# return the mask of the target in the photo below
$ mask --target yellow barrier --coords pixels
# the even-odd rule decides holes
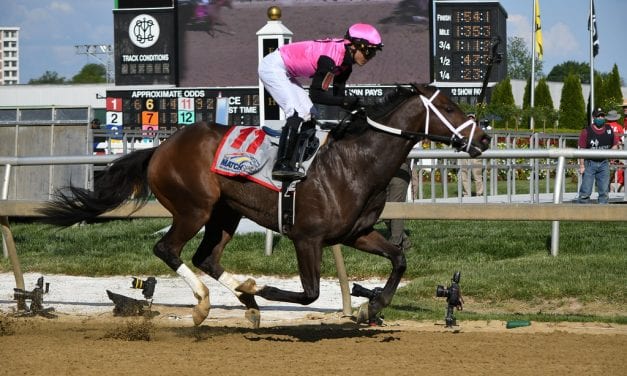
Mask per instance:
[[[546,203],[536,204],[514,203],[408,203],[388,202],[380,219],[431,219],[454,220],[513,220],[536,221],[627,221],[627,204],[611,204],[607,205],[562,203],[558,204]],[[132,204],[126,204],[112,211],[105,213],[101,217],[112,218],[171,217],[170,213],[157,202],[151,202],[135,211],[136,207]],[[36,210],[44,205],[46,201],[28,201],[24,200],[6,201],[0,200],[0,216],[11,217],[40,217]]]

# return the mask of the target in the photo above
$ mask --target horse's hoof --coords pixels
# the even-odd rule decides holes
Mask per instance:
[[[249,278],[234,289],[237,290],[235,291],[252,295],[255,295],[257,291],[256,282],[256,281],[251,278]]]
[[[208,316],[210,309],[209,294],[204,298],[200,299],[198,304],[193,308],[192,315],[193,321],[195,326],[200,325]]]
[[[247,309],[245,313],[245,318],[249,321],[250,321],[254,329],[258,329],[260,326],[260,312],[258,309],[250,308],[252,309]]]
[[[364,323],[368,323],[369,321],[369,304],[370,303],[366,302],[360,306],[356,316],[356,322],[359,324]]]

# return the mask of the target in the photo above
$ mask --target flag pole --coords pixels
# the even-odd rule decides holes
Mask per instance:
[[[530,110],[533,110],[534,106],[535,70],[536,46],[536,11],[535,0],[531,0],[533,8],[532,29],[532,62],[531,69],[530,92]],[[533,133],[534,129],[534,118],[532,114],[530,117],[530,129]]]
[[[594,47],[593,42],[594,34],[596,26],[596,20],[594,19],[595,15],[593,13],[593,0],[590,0],[589,11],[589,29],[590,51],[590,92],[589,115],[593,117],[594,109],[594,54]]]

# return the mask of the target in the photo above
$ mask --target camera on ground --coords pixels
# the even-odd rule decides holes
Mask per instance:
[[[452,278],[452,282],[450,286],[446,287],[442,285],[438,285],[436,288],[436,297],[442,297],[447,299],[447,311],[445,321],[447,327],[451,327],[456,325],[456,319],[453,314],[454,309],[463,310],[463,299],[461,295],[461,290],[459,284],[461,277],[461,272],[457,270],[454,274]]]
[[[146,299],[150,299],[153,297],[157,281],[155,277],[148,277],[145,281],[139,278],[133,277],[132,282],[132,286],[130,287],[137,289],[141,289],[143,295]]]

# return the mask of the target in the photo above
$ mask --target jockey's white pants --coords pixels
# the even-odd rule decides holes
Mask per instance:
[[[315,110],[314,106],[308,94],[299,82],[294,78],[289,76],[287,69],[281,56],[277,49],[263,58],[259,66],[258,71],[259,76],[266,90],[269,92],[288,118],[292,116],[295,112],[306,121],[311,119],[311,115]]]

